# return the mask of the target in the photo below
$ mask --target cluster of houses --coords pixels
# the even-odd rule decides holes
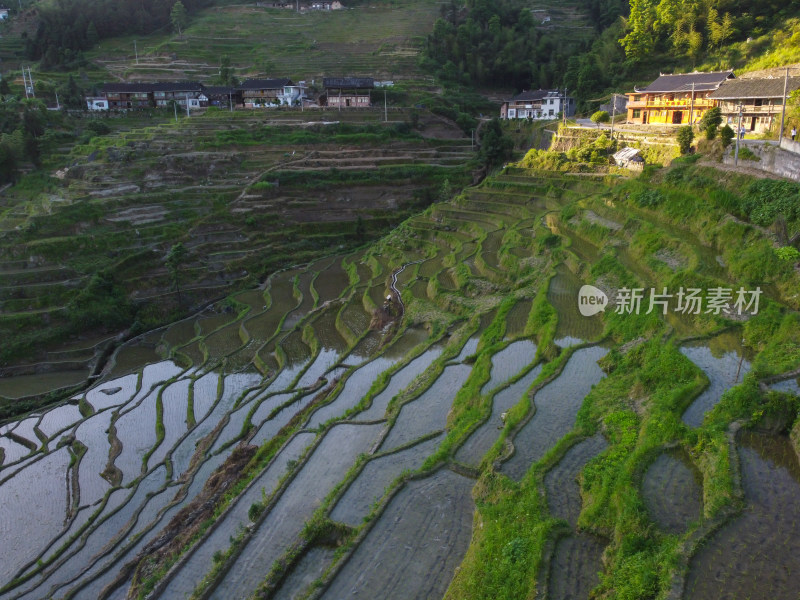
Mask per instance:
[[[342,78],[323,78],[322,92],[315,98],[309,97],[307,84],[301,81],[296,84],[289,79],[249,79],[236,86],[210,86],[197,82],[109,83],[103,85],[98,96],[86,98],[88,109],[92,111],[129,110],[169,107],[175,105],[183,110],[199,109],[211,106],[226,107],[262,108],[282,106],[300,107],[311,106],[327,106],[339,108],[366,108],[372,106],[371,93],[377,84],[372,78],[340,77]]]
[[[725,123],[738,127],[741,112],[741,127],[750,132],[762,133],[774,128],[781,117],[785,98],[794,91],[800,89],[800,77],[770,77],[738,79],[732,70],[706,73],[693,73],[678,75],[663,75],[646,87],[628,94],[628,122],[633,124],[674,125],[696,124],[709,109],[719,106]]]
[[[299,1],[291,2],[257,2],[258,7],[281,8],[300,11],[301,12],[314,11],[324,11],[341,10],[345,8],[339,0],[331,1],[316,1],[309,3],[304,3],[300,4]]]
[[[741,111],[741,127],[750,132],[761,133],[773,129],[780,120],[785,97],[800,88],[800,77],[769,77],[738,79],[732,70],[725,71],[662,75],[648,86],[627,94],[627,102],[618,103],[618,97],[614,98],[614,110],[621,114],[627,111],[627,123],[641,125],[685,125],[698,123],[710,108],[720,107],[724,122],[738,128]],[[574,100],[559,90],[522,91],[522,93],[502,103],[500,114],[502,119],[517,119],[552,120],[565,110],[568,117],[575,113]]]

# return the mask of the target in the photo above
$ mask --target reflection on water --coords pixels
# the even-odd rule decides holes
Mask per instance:
[[[580,314],[578,302],[579,289],[585,284],[563,263],[556,266],[556,275],[551,279],[547,297],[557,312],[558,321],[555,338],[561,346],[576,345],[584,341],[594,341],[602,335],[603,329],[602,313],[591,317],[586,317]]]
[[[746,505],[742,514],[711,537],[700,549],[692,560],[685,593],[686,600],[716,599],[745,600],[759,598],[793,599],[800,596],[800,520],[800,466],[788,438],[781,436],[769,436],[743,432],[739,436],[739,454]]]

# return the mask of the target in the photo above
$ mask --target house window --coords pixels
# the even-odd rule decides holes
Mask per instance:
[[[641,110],[639,109],[635,109],[637,110],[633,110],[633,113],[632,118],[637,119],[641,118]]]

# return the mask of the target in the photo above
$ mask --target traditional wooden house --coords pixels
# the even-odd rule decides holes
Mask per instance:
[[[371,106],[371,92],[374,88],[374,78],[345,77],[343,78],[323,78],[323,83],[324,91],[320,98],[320,105],[338,108],[349,107],[366,108]]]
[[[715,101],[709,97],[715,91],[725,82],[735,78],[732,70],[718,72],[662,75],[655,81],[645,88],[629,93],[627,122],[633,124],[683,125],[697,123],[706,111],[715,106]]]
[[[152,90],[154,105],[159,108],[165,108],[171,106],[173,102],[185,109],[188,102],[190,109],[204,108],[208,106],[208,97],[205,95],[203,85],[198,82],[161,82],[149,84]]]
[[[709,96],[721,109],[724,121],[735,130],[739,127],[739,118],[740,106],[742,117],[741,126],[750,132],[761,133],[779,128],[784,98],[784,87],[787,95],[800,88],[800,77],[777,77],[773,78],[760,78],[734,79],[725,82]]]
[[[235,107],[242,105],[242,99],[241,92],[234,87],[224,86],[204,86],[204,92],[208,100],[208,105],[227,108],[231,106]]]
[[[563,91],[553,90],[537,90],[535,91],[525,91],[504,102],[501,106],[500,117],[504,119],[524,119],[547,120],[557,119],[560,112],[566,108],[567,116],[575,115],[575,102],[573,98],[568,96],[565,97]]]
[[[273,105],[276,106],[280,104],[279,96],[283,94],[285,86],[292,86],[292,81],[287,78],[281,78],[279,79],[248,79],[238,86],[237,90],[241,93],[244,106],[248,108],[264,107]]]
[[[125,110],[151,108],[153,104],[152,88],[153,84],[135,83],[107,83],[101,88],[100,95],[108,100],[108,108],[111,110]]]

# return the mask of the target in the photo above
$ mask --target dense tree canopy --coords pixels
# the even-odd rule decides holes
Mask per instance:
[[[704,51],[712,51],[729,41],[763,33],[773,21],[796,13],[800,8],[800,0],[630,0],[630,14],[627,30],[621,40],[628,58],[634,62],[642,60],[656,49],[671,50],[696,61]]]
[[[477,85],[497,85],[518,88],[546,88],[561,85],[568,57],[584,49],[582,40],[565,34],[563,30],[539,28],[528,3],[518,0],[450,0],[441,7],[441,18],[436,22],[427,44],[427,56],[438,68],[438,75],[445,80]],[[594,17],[593,21],[601,28],[615,21],[626,7],[625,0],[583,0],[584,8]]]
[[[52,3],[41,3],[37,5],[37,27],[35,33],[27,38],[26,49],[29,58],[40,60],[46,66],[72,63],[79,60],[81,52],[90,48],[99,40],[120,35],[145,34],[160,30],[169,30],[172,25],[170,16],[175,0],[59,0]],[[212,0],[185,0],[183,4],[188,14],[212,3]]]

